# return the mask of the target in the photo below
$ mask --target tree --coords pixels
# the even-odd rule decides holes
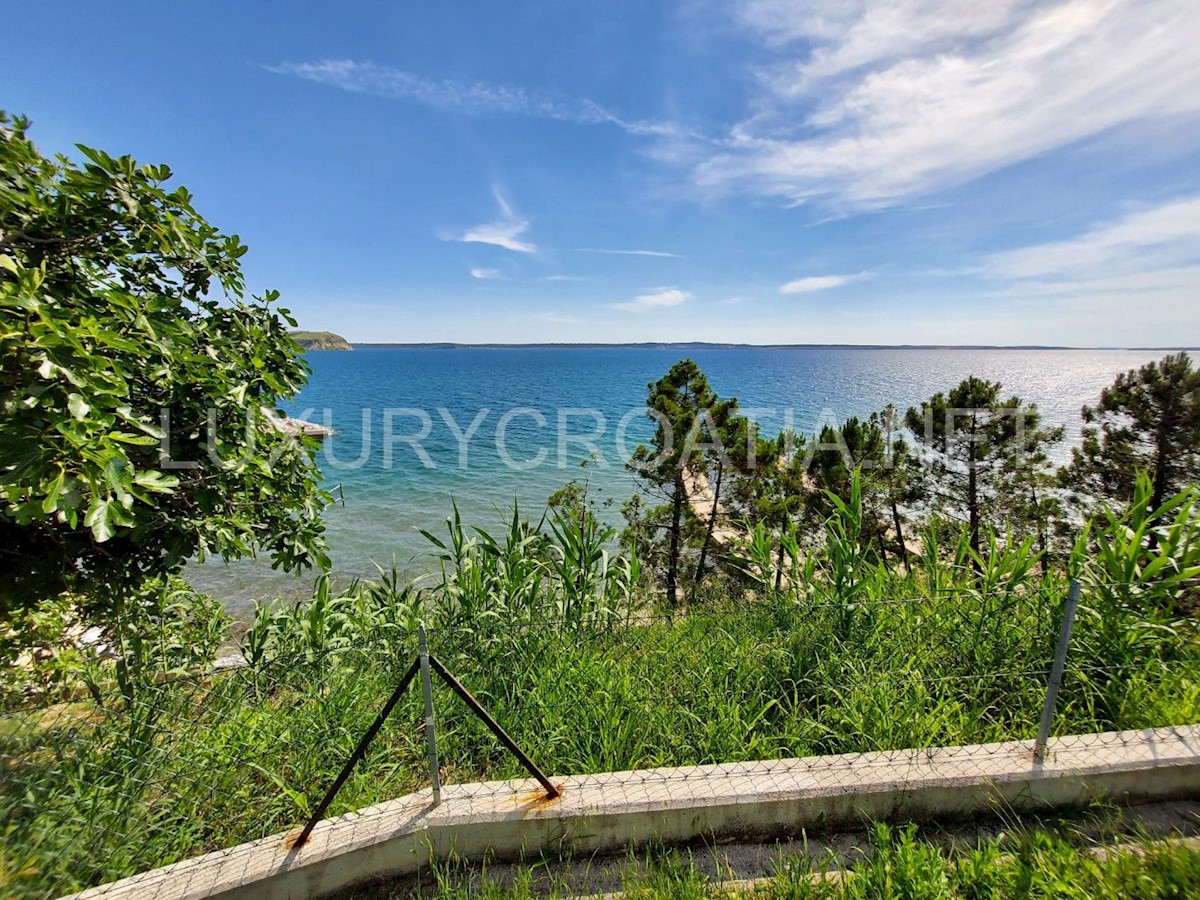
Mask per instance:
[[[904,516],[902,510],[910,509],[926,499],[928,491],[925,469],[904,438],[898,433],[902,424],[894,407],[890,404],[881,412],[871,414],[870,424],[882,432],[885,452],[884,467],[877,476],[883,485],[883,496],[890,512],[897,545],[906,573],[911,574],[911,565],[904,530]]]
[[[878,547],[881,558],[886,565],[888,530],[892,530],[898,553],[908,573],[912,571],[904,536],[902,511],[923,500],[925,495],[924,469],[900,434],[896,410],[890,405],[882,412],[873,414],[864,421],[852,416],[838,429],[825,425],[809,447],[811,462],[808,469],[815,490],[808,495],[813,512],[823,520],[836,511],[830,495],[846,502],[850,496],[856,469],[859,473],[861,521],[858,533],[864,549]]]
[[[589,467],[594,460],[588,458],[580,461],[579,466],[583,474],[582,480],[570,479],[547,497],[547,505],[549,512],[559,514],[572,521],[578,523],[578,527],[583,530],[593,525],[599,526],[600,520],[596,514],[597,502],[591,489]],[[612,498],[602,501],[605,507],[611,506]]]
[[[27,138],[28,120],[0,115],[0,511],[0,613],[67,589],[86,591],[97,604],[112,604],[128,587],[177,569],[192,555],[244,556],[262,549],[284,570],[325,563],[321,511],[330,499],[320,490],[313,443],[260,426],[259,413],[296,393],[309,373],[287,329],[296,322],[274,306],[275,292],[247,298],[240,261],[247,249],[236,235],[224,235],[198,215],[185,188],[165,189],[171,170],[79,146],[84,162],[45,158]]]
[[[1001,510],[1004,480],[1020,469],[1028,476],[1032,469],[1045,466],[1044,448],[1061,439],[1061,429],[1042,427],[1041,416],[1035,405],[1024,405],[1016,395],[1002,401],[1001,384],[971,376],[947,394],[941,392],[906,413],[905,424],[930,457],[938,488],[935,492],[944,509],[967,523],[970,546],[977,565],[985,519]]]
[[[751,424],[737,416],[737,399],[716,399],[700,422],[706,440],[696,458],[695,478],[705,478],[712,488],[713,498],[707,515],[704,534],[692,582],[693,592],[703,577],[717,522],[722,510],[721,501],[722,489],[729,460],[729,448],[740,439],[744,441],[745,428]]]
[[[1085,422],[1081,446],[1073,450],[1071,465],[1060,474],[1067,485],[1093,498],[1122,504],[1132,499],[1139,472],[1150,476],[1152,488],[1149,508],[1160,509],[1166,499],[1200,480],[1200,370],[1194,369],[1188,355],[1180,352],[1117,376],[1112,385],[1103,390],[1096,406],[1084,406],[1081,413]]]
[[[1061,522],[1062,510],[1058,478],[1051,464],[1048,449],[1062,439],[1064,429],[1060,426],[1046,427],[1041,424],[1040,419],[1026,426],[1015,438],[1017,451],[1006,456],[999,473],[998,505],[1011,531],[1020,537],[1035,535],[1043,572],[1048,569],[1048,556],[1051,551],[1049,540],[1052,525],[1056,520]]]
[[[746,422],[731,453],[735,475],[730,493],[732,509],[749,530],[762,523],[775,538],[775,586],[778,591],[782,583],[786,536],[792,531],[808,506],[808,499],[813,489],[805,468],[807,439],[790,431],[781,432],[775,439],[762,438],[755,423]]]
[[[666,529],[665,584],[668,604],[673,606],[678,602],[679,568],[684,542],[684,527],[688,518],[693,516],[689,501],[689,480],[704,472],[706,455],[717,452],[715,445],[721,441],[718,419],[727,419],[726,405],[737,401],[720,401],[695,361],[684,359],[674,364],[664,377],[648,385],[647,414],[657,424],[650,444],[637,447],[628,464],[650,492],[664,501],[663,507],[642,511],[640,501],[629,509],[635,510],[636,518],[630,520],[632,529]]]
[[[882,507],[882,474],[887,463],[884,431],[876,424],[850,417],[838,429],[826,424],[810,443],[808,472],[816,489],[809,495],[814,515],[824,522],[837,509],[832,498],[848,501],[856,470],[859,474],[861,522],[857,533],[864,550],[882,544],[886,527]]]

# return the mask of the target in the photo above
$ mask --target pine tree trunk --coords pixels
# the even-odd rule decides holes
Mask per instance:
[[[912,575],[911,566],[902,528],[902,523],[896,502],[893,500],[891,504],[891,509],[896,536],[903,564],[907,575]]]
[[[1150,504],[1150,511],[1158,510],[1164,502],[1167,489],[1168,428],[1165,420],[1161,420],[1156,431],[1155,446],[1155,458],[1152,493]],[[1157,535],[1153,529],[1149,535],[1149,547],[1152,551],[1157,548]],[[1152,522],[1152,526],[1158,523]]]
[[[968,468],[968,496],[967,500],[969,525],[969,537],[970,547],[973,552],[972,565],[978,575],[982,570],[979,558],[980,548],[980,515],[978,493],[976,445],[974,438],[976,434],[976,426],[973,418]]]
[[[980,519],[978,501],[977,474],[973,460],[968,475],[968,501],[969,535],[970,547],[973,553],[972,562],[973,567],[979,572],[982,564],[979,559],[980,547]]]
[[[1047,574],[1049,565],[1048,554],[1048,546],[1044,522],[1040,512],[1038,497],[1035,486],[1031,486],[1031,501],[1037,525],[1037,544],[1041,557],[1040,568],[1043,575]]]
[[[777,565],[775,579],[775,591],[781,590],[784,558],[784,553],[783,534],[785,533],[788,523],[788,518],[785,513],[784,521],[781,525],[780,536],[777,552]]]
[[[1168,430],[1165,424],[1160,424],[1156,435],[1155,448],[1155,460],[1153,489],[1151,501],[1151,510],[1157,510],[1165,502],[1167,489],[1168,459]]]
[[[717,470],[714,485],[714,497],[712,507],[693,580],[693,588],[699,584],[703,574],[708,550],[710,546],[718,513],[720,493],[723,476],[723,460],[718,460]]]
[[[676,474],[675,479],[670,528],[669,533],[669,554],[666,587],[668,603],[673,610],[676,606],[678,600],[677,591],[677,580],[680,546],[680,538],[682,511],[683,504],[685,497],[685,487],[681,468]]]

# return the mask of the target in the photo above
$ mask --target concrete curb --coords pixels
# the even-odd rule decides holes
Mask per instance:
[[[1188,797],[1200,793],[1200,725],[1053,738],[1045,762],[1034,762],[1030,741],[723,765],[656,769],[556,779],[563,796],[549,802],[532,779],[444,786],[441,805],[433,807],[427,790],[318,824],[305,846],[291,849],[287,835],[278,835],[143,873],[75,895],[82,898],[263,898],[314,898],[381,875],[410,873],[451,852],[465,859],[508,858],[566,847],[581,853],[616,850],[647,841],[680,842],[698,837],[741,838],[775,836],[876,820],[922,820],[968,816],[1002,806],[1016,810],[1067,808],[1107,796],[1128,802]]]

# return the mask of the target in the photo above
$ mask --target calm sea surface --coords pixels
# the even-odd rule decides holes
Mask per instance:
[[[737,397],[743,409],[754,408],[766,434],[790,426],[806,434],[822,423],[869,414],[890,402],[903,409],[973,374],[1002,382],[1006,391],[1038,405],[1049,422],[1066,425],[1069,443],[1079,439],[1079,407],[1094,400],[1115,374],[1162,356],[1162,351],[876,349],[815,347],[779,349],[437,349],[361,348],[353,352],[311,352],[312,379],[289,413],[335,427],[319,458],[328,487],[345,500],[326,514],[335,571],[346,577],[374,575],[375,563],[415,573],[430,568],[429,546],[416,529],[439,531],[454,499],[467,522],[491,529],[515,501],[536,518],[548,495],[569,479],[587,475],[602,498],[613,498],[612,520],[621,501],[634,491],[623,459],[651,430],[642,410],[648,385],[684,355],[696,359],[719,395]],[[311,580],[274,572],[264,563],[246,560],[229,566],[219,561],[190,566],[186,574],[194,585],[221,598],[236,616],[245,616],[255,598],[292,597],[306,593]],[[595,450],[600,458],[582,473],[578,463]]]

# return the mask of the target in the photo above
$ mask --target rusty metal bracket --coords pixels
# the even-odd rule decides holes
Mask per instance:
[[[291,847],[300,847],[308,840],[314,827],[324,816],[328,808],[379,731],[404,692],[417,675],[420,669],[419,659],[415,659],[357,745],[336,779],[326,793],[294,842]]]
[[[371,725],[362,737],[337,777],[290,846],[296,849],[306,843],[317,823],[323,819],[329,807],[378,733],[405,691],[426,665],[425,678],[431,669],[452,689],[497,738],[500,742],[542,786],[549,800],[559,797],[561,792],[490,715],[483,706],[428,649],[422,628],[421,651],[401,679]],[[432,730],[432,699],[426,683],[426,728]],[[433,768],[435,806],[440,793],[438,772]],[[431,738],[430,764],[436,767],[436,757]]]
[[[545,790],[548,798],[557,798],[561,792],[521,749],[516,743],[490,715],[482,705],[434,655],[430,654],[429,659],[431,667],[493,733],[505,748],[515,756],[522,765],[541,785]]]

